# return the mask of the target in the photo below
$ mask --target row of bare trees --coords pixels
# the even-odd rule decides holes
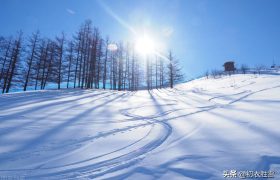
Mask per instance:
[[[16,37],[0,37],[0,87],[3,93],[7,93],[12,89],[25,91],[29,89],[33,89],[58,88],[99,88],[117,90],[129,90],[133,91],[145,88],[149,89],[156,88],[162,88],[168,86],[173,87],[174,83],[180,81],[183,77],[180,71],[179,64],[171,52],[167,55],[163,57],[152,55],[146,58],[142,58],[135,52],[133,44],[115,43],[110,41],[108,37],[103,39],[98,28],[93,27],[91,21],[87,20],[82,25],[75,35],[71,38],[66,38],[64,33],[53,39],[46,38],[42,38],[39,31],[35,32],[30,37],[24,38],[21,31]]]
[[[205,73],[204,76],[208,79],[210,76],[214,78],[219,78],[223,76],[224,75],[241,74],[248,74],[246,73],[255,74],[259,74],[259,75],[263,73],[264,72],[269,71],[270,68],[268,68],[264,65],[256,65],[253,67],[249,67],[249,66],[245,64],[241,64],[235,71],[229,72],[228,72],[221,70],[214,69],[209,72],[208,69]]]

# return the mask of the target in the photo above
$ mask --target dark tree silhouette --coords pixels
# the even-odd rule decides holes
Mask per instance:
[[[8,93],[11,88],[22,87],[24,91],[34,88],[36,90],[51,87],[56,84],[58,90],[64,87],[69,88],[101,88],[100,85],[104,89],[108,88],[114,90],[127,90],[134,91],[145,88],[149,89],[166,87],[168,86],[173,87],[175,83],[179,82],[182,78],[178,61],[176,60],[171,52],[167,57],[151,54],[143,58],[135,50],[135,45],[130,43],[114,43],[107,38],[104,40],[99,29],[93,26],[91,20],[86,20],[80,27],[76,34],[71,38],[67,38],[64,33],[52,39],[41,37],[39,31],[32,34],[24,44],[22,32],[18,34],[17,38],[0,37],[0,87],[3,93]]]

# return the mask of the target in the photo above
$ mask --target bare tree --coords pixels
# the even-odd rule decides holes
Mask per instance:
[[[76,60],[75,65],[74,80],[74,88],[76,88],[76,84],[78,76],[78,70],[80,62],[81,47],[82,37],[82,32],[80,31],[79,30],[78,35],[77,37],[74,37],[75,41],[75,47],[76,55],[75,62]]]
[[[164,63],[163,59],[160,59],[160,60],[159,64],[160,62],[159,69],[160,74],[159,77],[160,75],[159,79],[160,83],[160,88],[163,88],[164,86],[165,77],[164,79],[165,75],[164,77],[165,71]]]
[[[40,83],[41,89],[44,89],[44,85],[45,77],[48,65],[47,65],[49,62],[49,56],[48,58],[49,54],[50,44],[50,40],[47,40],[46,42],[46,46],[44,50],[42,51],[44,51],[41,57],[42,57],[42,68],[41,66],[42,70],[41,79],[40,78],[41,82]]]
[[[118,55],[118,89],[119,91],[122,90],[123,73],[123,53],[124,51],[122,43],[119,44]]]
[[[265,68],[265,66],[263,65],[256,65],[255,68],[258,74],[260,75],[262,70],[266,69]]]
[[[39,31],[38,31],[31,36],[29,40],[30,44],[29,46],[30,50],[28,59],[27,64],[27,72],[25,78],[24,88],[23,91],[26,91],[27,89],[28,84],[30,77],[30,75],[32,67],[35,57],[36,59],[36,54],[37,50],[36,52],[38,41],[39,35]]]
[[[55,42],[50,41],[49,44],[49,54],[47,62],[46,73],[45,77],[41,78],[43,79],[42,87],[44,87],[41,89],[45,89],[47,83],[53,79],[56,79],[52,76],[54,76],[54,67],[55,59],[55,55],[56,51],[55,53],[56,46]]]
[[[106,38],[105,47],[105,55],[104,62],[104,66],[103,71],[104,69],[103,74],[103,89],[106,89],[107,72],[107,68],[108,56],[108,51],[109,41],[109,37]]]
[[[1,42],[1,50],[3,51],[3,55],[1,55],[1,61],[2,65],[0,75],[0,85],[2,84],[2,80],[4,76],[7,64],[9,64],[10,57],[9,59],[9,57],[11,52],[12,46],[11,48],[12,44],[12,38],[9,38],[9,40],[3,39]]]
[[[42,77],[41,73],[42,69],[42,65],[46,58],[45,53],[46,55],[46,49],[47,45],[46,40],[42,40],[40,43],[39,51],[38,54],[39,52],[39,57],[36,61],[33,67],[32,67],[35,73],[34,76],[33,80],[34,78],[35,80],[35,90],[37,90],[37,86],[38,87]]]
[[[173,88],[174,87],[174,83],[181,82],[179,81],[183,80],[183,74],[181,72],[181,68],[180,68],[178,60],[175,60],[175,59],[171,51],[170,50],[168,58],[169,60],[168,71],[169,69],[168,75],[169,73],[169,84],[170,88]]]
[[[74,51],[73,53],[74,49],[74,45],[72,41],[71,40],[68,44],[68,50],[67,48],[68,53],[67,57],[68,65],[67,82],[67,88],[69,88],[70,78],[72,73],[72,69],[74,56]]]
[[[205,73],[205,77],[208,79],[209,77],[209,73],[208,69]]]
[[[58,62],[57,60],[58,66],[58,72],[57,70],[58,75],[57,79],[58,89],[62,88],[61,87],[61,83],[63,76],[63,64],[64,66],[63,61],[63,53],[64,49],[65,37],[64,33],[62,33],[61,37],[57,37],[56,39],[57,43],[57,50]]]
[[[103,39],[100,38],[99,40],[97,52],[97,65],[96,63],[97,68],[97,72],[95,76],[96,76],[96,88],[99,89],[99,85],[101,76],[102,64],[101,60],[103,55],[103,50],[102,52],[103,44]]]
[[[13,50],[11,56],[11,60],[9,64],[9,68],[7,69],[6,76],[4,83],[3,91],[1,92],[5,92],[8,93],[10,89],[12,84],[12,80],[13,80],[15,74],[16,68],[17,67],[19,63],[20,53],[22,42],[22,32],[19,32],[18,38],[15,40]]]
[[[249,69],[247,65],[246,64],[242,64],[240,68],[240,69],[243,74],[247,74],[246,73],[248,70]]]

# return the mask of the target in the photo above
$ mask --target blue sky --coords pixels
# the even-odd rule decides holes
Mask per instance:
[[[208,69],[221,68],[224,61],[229,60],[233,60],[239,65],[243,63],[253,66],[260,64],[271,65],[274,58],[276,63],[280,64],[280,0],[132,0],[43,0],[0,0],[0,35],[14,35],[20,29],[27,35],[39,29],[44,36],[52,37],[64,31],[70,37],[85,19],[91,19],[94,25],[100,29],[104,37],[107,35],[113,40],[117,41],[121,40],[128,41],[132,41],[134,37],[133,33],[129,30],[128,26],[140,32],[144,30],[154,37],[154,39],[164,45],[165,49],[172,49],[182,65],[187,76],[192,77],[202,74]]]

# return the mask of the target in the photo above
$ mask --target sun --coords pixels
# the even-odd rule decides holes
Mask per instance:
[[[145,35],[141,37],[139,37],[137,38],[135,44],[135,48],[136,52],[144,56],[151,54],[155,52],[155,43],[153,39],[146,35]]]

